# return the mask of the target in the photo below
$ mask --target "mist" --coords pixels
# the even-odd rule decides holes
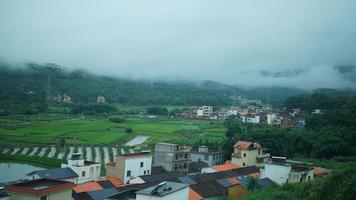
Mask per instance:
[[[232,0],[220,1],[216,0],[206,1],[201,0],[191,1],[186,0],[174,1],[155,0],[149,1],[110,0],[106,1],[76,0],[48,1],[34,0],[30,1],[12,0],[1,0],[0,5],[0,60],[9,63],[24,63],[28,62],[53,63],[71,69],[84,69],[96,74],[138,79],[169,80],[186,80],[195,81],[212,80],[230,84],[248,87],[274,86],[293,87],[305,89],[326,88],[355,88],[356,74],[356,1],[350,0],[327,1],[323,0],[310,1],[306,0]]]

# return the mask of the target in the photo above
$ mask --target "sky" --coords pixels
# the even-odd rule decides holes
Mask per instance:
[[[84,69],[97,74],[142,79],[177,80],[188,80],[193,81],[212,80],[230,84],[249,87],[260,86],[281,86],[311,89],[322,87],[337,88],[356,87],[356,0],[350,0],[186,0],[96,0],[63,0],[59,1],[41,0],[0,0],[0,60],[9,63],[55,63],[69,69]]]

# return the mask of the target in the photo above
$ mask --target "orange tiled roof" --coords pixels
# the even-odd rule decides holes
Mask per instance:
[[[124,184],[120,179],[113,177],[108,178],[106,179],[109,180],[112,184],[116,186],[116,187],[124,185]]]
[[[203,200],[203,197],[198,194],[198,193],[193,190],[194,189],[189,188],[189,198],[187,199],[192,200]]]
[[[87,192],[99,190],[103,189],[98,183],[94,182],[88,182],[86,183],[77,185],[77,186],[72,189],[77,193],[86,192]]]
[[[313,173],[316,175],[318,175],[330,173],[330,170],[325,168],[318,167],[314,167],[313,169]]]
[[[242,149],[246,150],[250,148],[249,147],[253,144],[252,142],[239,140],[234,146],[236,148]],[[256,145],[256,149],[258,149],[262,148],[262,147],[259,143],[255,143]]]
[[[240,168],[240,166],[232,163],[230,161],[226,161],[225,164],[221,165],[212,166],[212,168],[218,171],[226,171],[234,169]]]

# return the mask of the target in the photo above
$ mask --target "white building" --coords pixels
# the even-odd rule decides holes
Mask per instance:
[[[148,152],[140,152],[142,153],[128,154],[120,154],[116,155],[116,159],[115,163],[108,163],[106,166],[106,176],[109,177],[115,177],[120,179],[121,180],[126,184],[128,184],[130,180],[142,175],[151,175],[152,155]]]
[[[77,175],[78,173],[78,178],[77,182],[78,184],[83,183],[90,181],[97,180],[100,176],[101,167],[100,169],[100,163],[88,161],[85,161],[82,154],[80,153],[73,153],[71,157],[68,161],[67,164],[63,164],[62,163],[61,168],[71,168]]]
[[[179,183],[175,182],[163,182],[159,184],[136,192],[136,200],[188,200],[189,198],[189,186],[186,184]]]
[[[281,185],[285,184],[286,183],[291,183],[306,182],[313,179],[314,177],[313,168],[308,166],[304,163],[295,161],[287,160],[286,157],[272,157],[271,161],[265,164],[265,168],[262,172],[261,178],[268,178],[275,182],[276,184]]]

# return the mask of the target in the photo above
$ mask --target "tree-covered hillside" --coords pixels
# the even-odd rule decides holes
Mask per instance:
[[[234,103],[231,97],[240,95],[253,98],[257,98],[270,103],[283,101],[286,97],[295,94],[300,94],[302,91],[294,89],[288,89],[289,92],[282,92],[288,90],[279,88],[259,89],[243,89],[233,86],[212,81],[206,81],[202,83],[179,81],[181,82],[145,81],[132,80],[105,76],[99,76],[80,70],[69,71],[54,64],[36,64],[30,63],[22,67],[9,67],[4,64],[0,64],[0,100],[1,110],[12,113],[18,113],[18,111],[30,113],[35,110],[41,112],[46,110],[47,106],[47,97],[57,95],[69,95],[74,103],[82,104],[95,103],[97,95],[103,95],[108,103],[116,103],[132,105],[209,105],[218,106],[233,105]]]

